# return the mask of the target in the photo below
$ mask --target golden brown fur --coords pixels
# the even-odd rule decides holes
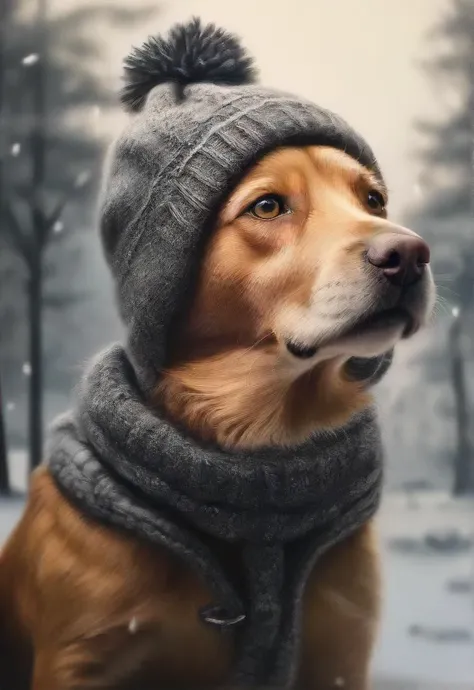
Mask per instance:
[[[17,690],[76,690],[90,688],[157,690],[174,687],[210,687],[224,680],[231,664],[232,650],[229,638],[199,622],[196,610],[210,601],[210,595],[191,574],[165,552],[147,546],[90,522],[64,501],[44,468],[36,472],[26,513],[4,552],[1,583],[3,596],[13,596],[1,626],[10,634],[18,628],[13,641],[16,657],[8,649],[0,665],[6,688]],[[379,575],[372,527],[368,526],[323,557],[310,581],[304,607],[304,644],[301,671],[304,687],[321,689],[334,687],[335,678],[344,677],[348,688],[359,690],[367,687],[367,669],[378,617],[379,599]],[[27,681],[29,666],[34,667],[32,685]],[[35,661],[31,655],[31,641],[35,649]]]
[[[218,226],[206,254],[196,296],[189,317],[176,339],[175,356],[158,389],[157,402],[163,403],[170,414],[183,422],[200,437],[212,437],[223,445],[252,447],[265,444],[288,444],[303,440],[316,428],[337,426],[368,401],[360,385],[346,380],[340,375],[342,363],[338,357],[306,371],[289,358],[281,355],[274,327],[279,305],[285,308],[308,302],[320,262],[333,263],[328,272],[336,279],[339,271],[350,272],[352,254],[358,258],[364,237],[374,232],[381,220],[367,214],[354,190],[365,184],[368,189],[379,185],[370,174],[344,154],[331,149],[283,149],[264,159],[234,192],[219,216]],[[272,222],[278,226],[269,232],[268,221],[258,221],[240,213],[256,198],[271,192],[290,198],[298,209],[293,216]]]
[[[334,149],[287,149],[268,156],[242,181],[223,209],[202,262],[202,269],[192,307],[174,337],[171,361],[150,404],[159,406],[199,438],[212,439],[227,447],[288,444],[306,439],[316,428],[334,428],[370,400],[359,384],[345,379],[343,371],[344,353],[336,352],[310,362],[295,360],[283,347],[285,328],[294,323],[320,281],[320,293],[345,279],[360,287],[360,251],[365,239],[389,222],[381,215],[374,216],[362,201],[366,190],[379,184],[356,162]],[[47,469],[37,470],[24,516],[7,545],[0,562],[0,625],[4,638],[3,675],[15,690],[70,690],[74,688],[133,688],[147,690],[182,686],[209,687],[225,680],[233,655],[230,639],[199,623],[196,612],[211,596],[191,573],[167,553],[89,521],[68,504],[55,487]],[[303,647],[300,669],[301,688],[326,690],[342,683],[349,690],[367,690],[371,652],[378,621],[380,592],[378,557],[371,523],[325,555],[311,576],[304,600]],[[292,199],[294,214],[268,223],[241,213],[254,199],[271,191]],[[238,569],[239,549],[215,544],[230,567]],[[33,681],[27,681],[30,664]]]

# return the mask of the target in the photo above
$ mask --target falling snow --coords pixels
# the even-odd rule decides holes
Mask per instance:
[[[58,234],[62,232],[64,228],[64,225],[62,221],[59,220],[55,222],[53,226],[53,232],[56,234]]]
[[[13,402],[7,402],[7,403],[6,407],[7,411],[11,412],[15,410],[16,406],[17,405]]]
[[[89,171],[82,171],[76,178],[75,183],[75,187],[78,188],[84,187],[90,179],[91,175]]]
[[[452,309],[452,316],[456,319],[459,317],[460,313],[460,309],[458,306],[454,306]]]
[[[417,181],[414,185],[413,190],[416,198],[421,199],[423,196],[423,190],[422,185],[418,182]]]
[[[32,368],[30,363],[28,362],[26,362],[23,364],[22,371],[25,376],[30,376],[32,372]]]
[[[130,621],[128,627],[128,629],[131,634],[135,634],[137,632],[138,628],[138,622],[136,617],[133,617]]]
[[[13,144],[11,148],[11,154],[13,157],[17,157],[20,153],[21,151],[21,147],[20,143],[17,142]]]
[[[340,688],[345,686],[345,679],[342,677],[337,677],[334,682],[334,686]]]
[[[22,64],[27,67],[35,65],[39,60],[39,55],[35,53],[31,53],[23,58],[22,60]]]

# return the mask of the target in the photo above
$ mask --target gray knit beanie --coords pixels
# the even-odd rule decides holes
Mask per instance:
[[[193,289],[203,250],[219,208],[228,193],[251,166],[267,152],[280,146],[297,145],[324,145],[343,150],[380,176],[374,155],[366,142],[337,115],[300,98],[256,85],[252,62],[234,36],[212,25],[204,26],[196,19],[187,24],[175,26],[167,38],[151,38],[141,47],[133,50],[125,62],[125,84],[122,101],[134,115],[111,151],[101,207],[101,231],[107,259],[115,279],[121,314],[128,331],[128,350],[140,385],[145,393],[153,388],[165,363],[174,320],[180,316]]]

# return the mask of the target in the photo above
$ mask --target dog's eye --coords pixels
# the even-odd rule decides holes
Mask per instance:
[[[370,209],[378,213],[382,213],[385,209],[385,200],[382,194],[377,190],[369,190],[367,197],[367,203]]]
[[[278,195],[267,195],[260,198],[247,209],[247,213],[259,219],[266,220],[271,220],[283,214],[288,212],[288,209],[283,198]]]

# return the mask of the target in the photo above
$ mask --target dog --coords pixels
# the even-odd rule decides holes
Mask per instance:
[[[205,257],[192,309],[177,335],[175,356],[149,404],[163,406],[170,418],[180,422],[198,436],[233,448],[299,443],[316,429],[338,427],[371,399],[358,383],[344,378],[342,365],[348,355],[385,352],[403,337],[411,336],[428,318],[433,301],[427,247],[417,235],[390,222],[386,216],[386,193],[366,170],[343,153],[329,148],[291,148],[272,152],[247,175],[223,206]],[[210,598],[193,576],[169,555],[87,520],[59,493],[46,467],[34,473],[26,512],[3,552],[0,568],[3,628],[7,627],[7,688],[45,690],[77,688],[166,687],[210,687],[225,680],[233,654],[227,639],[200,627],[190,614]],[[380,610],[380,566],[372,521],[327,553],[312,574],[305,594],[300,687],[320,689],[342,686],[355,690],[366,690]],[[322,343],[313,357],[304,356],[315,341]],[[368,262],[363,256],[367,246],[376,252]]]
[[[319,432],[328,437],[372,405],[372,394],[364,382],[348,374],[347,363],[353,358],[376,358],[392,350],[400,340],[412,337],[430,318],[435,292],[429,264],[429,248],[418,235],[387,218],[387,189],[374,171],[338,147],[306,144],[275,147],[257,160],[221,201],[202,255],[189,306],[172,328],[170,353],[161,375],[147,394],[146,407],[188,433],[195,441],[232,452],[297,447]],[[23,690],[210,688],[229,683],[236,652],[234,636],[202,624],[196,614],[212,597],[209,587],[171,551],[88,516],[58,486],[48,464],[33,473],[26,510],[0,556],[0,677],[6,689]],[[372,517],[325,551],[315,562],[304,589],[295,687],[316,690],[344,687],[350,690],[370,690],[370,662],[379,625],[382,591],[376,532]],[[228,571],[241,578],[241,544],[204,536]]]

